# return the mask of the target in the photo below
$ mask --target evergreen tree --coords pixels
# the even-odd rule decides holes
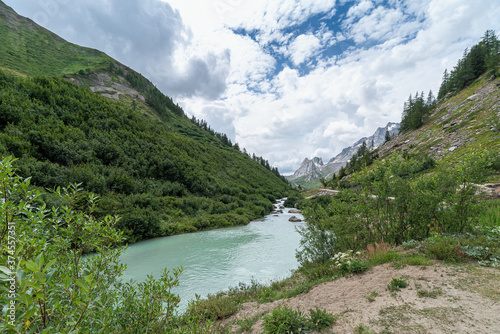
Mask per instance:
[[[386,131],[385,136],[385,142],[387,142],[391,139],[390,132],[388,131]]]

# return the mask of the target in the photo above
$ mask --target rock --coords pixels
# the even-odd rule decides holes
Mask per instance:
[[[336,190],[326,189],[322,188],[324,189],[319,189],[321,190],[317,193],[313,195],[306,198],[307,199],[313,199],[317,197],[322,196],[328,195],[329,196],[333,196],[339,193],[340,192]]]
[[[301,213],[301,211],[297,209],[291,209],[287,212],[290,213],[297,213],[295,214]]]
[[[289,221],[292,222],[299,222],[303,221],[295,216],[293,216],[289,218]]]
[[[452,152],[458,148],[455,146],[453,146],[449,148],[448,151]]]
[[[488,184],[478,185],[479,189],[480,192],[485,194],[491,199],[500,199],[500,183],[495,183],[497,184]]]

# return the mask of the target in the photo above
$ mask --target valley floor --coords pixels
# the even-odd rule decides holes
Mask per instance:
[[[437,262],[430,266],[407,266],[397,270],[391,263],[374,267],[362,274],[353,275],[317,285],[308,292],[289,299],[260,304],[253,302],[244,304],[243,309],[233,316],[229,321],[254,317],[268,312],[282,305],[304,312],[317,307],[339,316],[337,322],[330,330],[334,333],[500,333],[500,269],[480,267],[473,265],[456,265]],[[394,292],[388,291],[388,285],[393,278],[402,278],[410,284],[406,287]],[[262,333],[262,317],[252,326],[252,333]]]

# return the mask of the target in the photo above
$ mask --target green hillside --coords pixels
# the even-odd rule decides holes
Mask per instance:
[[[95,215],[116,214],[122,217],[118,224],[130,241],[199,230],[244,224],[271,211],[274,199],[285,195],[289,188],[276,169],[271,169],[267,161],[261,158],[256,161],[244,154],[222,134],[213,132],[204,122],[188,119],[180,108],[142,76],[98,51],[87,49],[68,43],[29,20],[18,16],[0,1],[0,81],[0,156],[11,155],[18,159],[15,164],[21,177],[31,177],[31,184],[44,190],[81,182],[83,200],[89,191],[100,196]],[[47,194],[45,199],[51,204],[58,205],[51,195]]]
[[[29,19],[19,16],[9,7],[0,1],[0,66],[14,70],[29,75],[56,75],[68,73],[75,73],[80,70],[93,69],[105,66],[111,59],[102,52],[95,50],[78,46],[67,42],[58,36],[39,26]]]
[[[308,219],[302,242],[307,247],[298,254],[304,269],[312,262],[328,265],[336,252],[369,251],[374,247],[399,246],[411,248],[431,258],[456,262],[476,260],[482,265],[496,267],[500,266],[500,148],[500,42],[492,32],[488,31],[482,41],[467,51],[449,75],[445,72],[439,100],[432,99],[432,92],[425,101],[423,93],[417,93],[404,104],[402,131],[372,152],[368,151],[357,156],[357,165],[351,162],[328,182],[327,186],[340,190],[336,196],[312,196],[310,200],[297,200]]]

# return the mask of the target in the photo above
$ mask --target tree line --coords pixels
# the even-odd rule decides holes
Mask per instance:
[[[465,49],[462,57],[451,71],[445,69],[439,90],[437,100],[441,100],[450,94],[455,94],[468,86],[481,75],[488,71],[496,78],[500,75],[499,67],[500,63],[500,42],[493,30],[487,30],[479,43],[470,48]],[[436,105],[436,99],[430,90],[426,98],[424,97],[424,93],[416,93],[415,96],[410,96],[404,105],[401,124],[401,131],[407,131],[416,129],[423,125],[426,117]]]

